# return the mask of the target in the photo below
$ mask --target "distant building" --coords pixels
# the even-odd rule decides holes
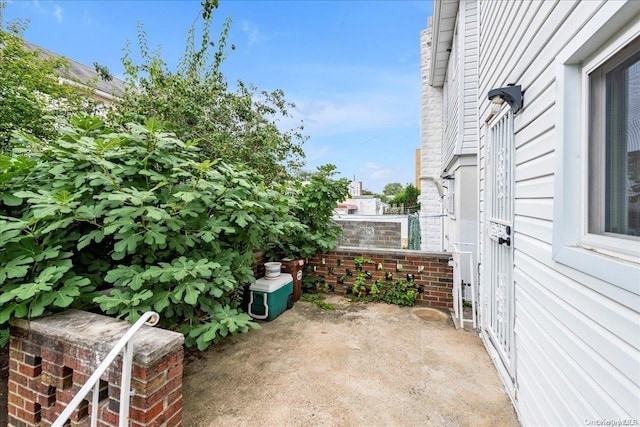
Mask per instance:
[[[349,185],[348,189],[350,196],[355,197],[362,196],[363,192],[363,186],[361,181],[351,181]]]
[[[92,89],[93,94],[97,100],[106,105],[116,102],[121,98],[124,93],[125,83],[121,80],[114,77],[110,80],[102,80],[94,68],[80,63],[65,57],[69,65],[67,72],[64,75],[60,74],[59,78],[60,82],[66,84],[74,86],[81,86],[88,89]],[[24,41],[25,48],[34,51],[38,51],[42,57],[46,58],[57,57],[63,57],[63,56],[53,52],[29,42]]]
[[[378,198],[370,195],[365,195],[363,196],[358,196],[347,199],[341,203],[338,204],[336,210],[336,214],[341,215],[383,215],[384,209],[387,205]]]

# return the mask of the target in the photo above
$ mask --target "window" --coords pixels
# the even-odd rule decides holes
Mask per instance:
[[[589,208],[588,233],[612,235],[640,240],[640,37],[617,53],[589,74],[589,159],[588,166]]]
[[[586,274],[601,281],[592,281],[578,274],[582,284],[600,292],[604,292],[620,301],[625,301],[625,294],[602,286],[611,285],[640,296],[640,37],[640,1],[604,2],[556,56],[556,115],[555,132],[557,136],[553,216],[552,257],[555,262],[571,268],[579,274]]]
[[[447,187],[448,193],[447,192],[448,206],[448,212],[449,216],[455,219],[455,191],[456,187],[455,186],[456,182],[453,177],[449,178],[445,177],[445,179],[448,179]]]

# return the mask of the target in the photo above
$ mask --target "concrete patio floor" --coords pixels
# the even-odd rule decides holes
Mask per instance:
[[[261,322],[262,329],[232,338],[202,354],[185,367],[183,425],[189,426],[517,426],[518,422],[512,405],[489,357],[476,334],[455,329],[450,319],[440,312],[426,311],[418,318],[416,308],[404,308],[383,304],[352,304],[339,296],[328,299],[340,308],[335,311],[324,311],[310,303],[300,302],[272,322]]]

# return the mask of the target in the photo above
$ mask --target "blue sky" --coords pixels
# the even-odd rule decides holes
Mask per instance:
[[[215,15],[214,33],[218,32],[226,16],[233,19],[228,41],[237,48],[229,52],[223,68],[225,76],[230,83],[239,79],[265,90],[283,89],[287,99],[298,106],[292,113],[305,122],[305,131],[310,137],[304,146],[308,170],[325,163],[334,163],[342,175],[363,182],[366,189],[379,192],[389,182],[414,182],[414,154],[419,145],[419,102],[420,96],[419,35],[432,11],[432,1],[245,1],[221,0]],[[182,55],[188,30],[199,14],[200,1],[75,1],[53,0],[27,1],[13,0],[8,3],[4,16],[5,22],[16,18],[29,19],[30,24],[25,36],[27,40],[87,65],[97,62],[107,66],[115,76],[122,76],[120,60],[126,41],[130,40],[135,51],[138,22],[143,23],[151,47],[161,46],[164,58],[172,69]]]

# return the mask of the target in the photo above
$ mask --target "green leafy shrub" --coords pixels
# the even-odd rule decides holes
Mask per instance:
[[[270,182],[280,182],[288,176],[288,172],[303,165],[304,152],[302,146],[307,138],[303,133],[302,121],[295,128],[284,130],[282,122],[294,123],[290,110],[296,106],[286,100],[283,90],[264,91],[238,80],[233,91],[229,86],[221,69],[228,52],[227,45],[231,19],[225,19],[217,37],[212,33],[217,2],[205,1],[203,5],[202,20],[196,19],[187,36],[184,53],[177,66],[173,70],[163,58],[161,50],[151,51],[142,24],[138,29],[138,52],[132,53],[130,45],[125,46],[123,60],[126,89],[117,109],[113,110],[110,119],[119,124],[137,120],[140,116],[156,118],[169,125],[179,138],[184,140],[199,139],[200,155],[203,159],[219,159],[231,163],[241,163],[260,173]]]
[[[377,302],[382,301],[391,304],[401,306],[414,306],[418,296],[423,289],[413,281],[396,280],[398,281],[375,281],[368,289],[366,283],[366,278],[364,273],[359,273],[354,282],[353,286],[348,288],[346,297],[352,300],[364,302]]]
[[[130,124],[127,132],[111,132],[100,120],[90,117],[75,117],[71,126],[62,129],[60,138],[45,144],[23,133],[15,140],[25,148],[15,148],[11,156],[0,156],[0,327],[12,317],[34,317],[49,311],[95,302],[106,313],[134,321],[144,312],[152,309],[160,313],[163,326],[178,328],[185,334],[187,346],[195,344],[201,349],[229,334],[246,331],[255,324],[237,309],[237,294],[241,284],[252,281],[253,249],[282,238],[285,231],[302,229],[289,215],[290,200],[264,185],[260,175],[219,162],[200,161],[198,148],[192,143],[185,143],[164,132],[156,121],[149,121],[144,125]]]
[[[414,282],[406,281],[397,281],[392,283],[388,282],[383,283],[382,300],[389,304],[392,304],[400,306],[414,306],[418,295],[418,287]]]
[[[293,229],[289,229],[283,238],[274,242],[267,255],[272,259],[293,258],[306,258],[319,253],[324,253],[336,247],[342,230],[332,219],[337,203],[345,199],[348,195],[348,180],[344,178],[340,179],[333,179],[337,168],[333,165],[329,164],[318,167],[317,173],[312,174],[309,182],[303,184],[297,183],[294,188],[288,191],[294,201],[291,207],[291,215],[303,226]]]

